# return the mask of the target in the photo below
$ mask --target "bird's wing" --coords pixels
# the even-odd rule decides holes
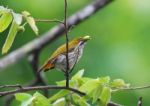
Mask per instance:
[[[39,70],[39,72],[43,70],[44,71],[46,71],[50,69],[53,69],[55,65],[54,65],[53,61],[54,62],[58,55],[59,56],[61,54],[66,54],[66,44],[64,44],[58,48],[52,55],[44,64]],[[69,44],[69,52],[73,50],[74,50],[74,49],[77,45],[79,42],[79,40],[75,39],[73,40],[70,42],[69,42],[68,46]]]
[[[48,69],[53,69],[54,68],[54,64],[52,63],[45,62],[45,63],[38,71],[38,72],[45,71],[50,70]]]
[[[58,48],[52,55],[49,59],[50,60],[55,58],[59,55],[61,54],[65,54],[66,52],[66,44],[64,44]],[[69,41],[68,47],[69,45],[69,52],[73,50],[77,45],[80,41],[76,39],[74,41],[73,39],[70,43]]]

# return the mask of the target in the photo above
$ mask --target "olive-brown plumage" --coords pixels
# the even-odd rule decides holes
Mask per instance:
[[[46,71],[51,69],[56,68],[62,71],[66,71],[66,65],[67,67],[66,62],[66,44],[64,44],[58,48],[51,56],[44,64],[39,70],[39,72],[42,71]],[[73,40],[68,43],[68,54],[69,66],[69,70],[71,70],[77,62],[78,62],[82,55],[83,51],[86,41],[88,41],[90,38],[90,36],[83,36],[85,37],[81,37]]]

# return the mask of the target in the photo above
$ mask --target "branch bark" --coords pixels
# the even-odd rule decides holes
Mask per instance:
[[[13,94],[21,92],[24,92],[36,90],[42,90],[55,89],[53,90],[60,89],[64,89],[72,91],[81,95],[85,95],[85,93],[73,88],[69,88],[65,86],[36,86],[34,87],[21,87],[23,88],[13,90],[0,92],[0,97],[1,97]]]
[[[14,63],[33,52],[33,51],[42,49],[44,47],[48,44],[49,44],[56,39],[62,35],[65,31],[64,25],[60,24],[56,26],[40,37],[30,42],[18,49],[9,54],[1,59],[0,60],[0,71],[10,65]],[[114,0],[97,0],[87,6],[81,10],[77,12],[71,16],[67,19],[68,29],[72,26],[76,25],[82,22],[96,12],[104,7],[112,1]]]
[[[41,73],[37,74],[38,69],[39,65],[38,67],[39,63],[38,65],[39,61],[39,57],[40,51],[33,51],[35,52],[29,55],[29,59],[28,59],[30,63],[33,70],[35,77],[35,81],[37,82],[33,82],[37,85],[38,84],[47,85],[47,82],[43,79],[45,78],[41,76],[43,75],[39,74]],[[48,90],[44,90],[44,94],[47,98],[48,96]]]

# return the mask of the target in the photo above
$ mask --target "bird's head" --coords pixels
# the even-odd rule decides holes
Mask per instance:
[[[78,44],[83,45],[87,42],[87,41],[91,39],[91,37],[89,36],[86,36],[82,37],[78,38],[78,39],[80,43]]]
[[[73,40],[69,42],[69,48],[73,48],[77,46],[77,45],[81,45],[86,43],[87,41],[91,39],[91,37],[89,36],[84,36],[82,37],[81,37],[74,39]],[[64,47],[65,48],[66,48],[65,44]]]
[[[92,38],[89,36],[83,36],[85,37],[80,37],[79,40],[85,42],[86,42]]]

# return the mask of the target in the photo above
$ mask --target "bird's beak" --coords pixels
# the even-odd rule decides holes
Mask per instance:
[[[85,36],[81,39],[83,39],[84,42],[85,40],[85,42],[92,39],[91,38],[90,36]]]

